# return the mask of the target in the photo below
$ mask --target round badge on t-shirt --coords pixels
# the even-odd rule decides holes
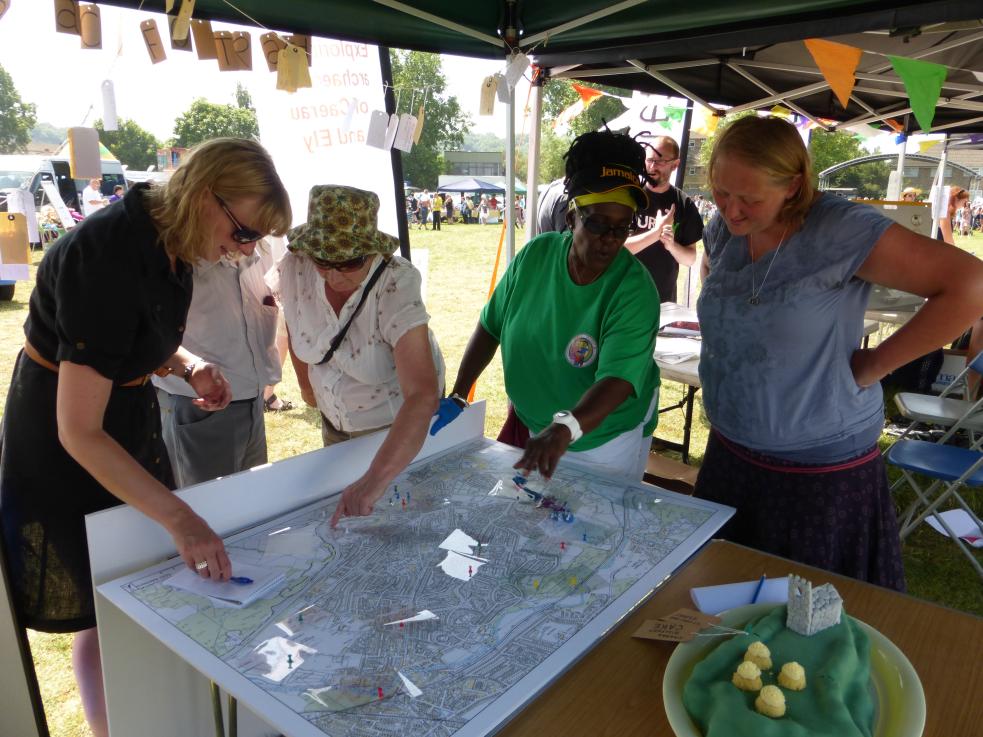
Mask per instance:
[[[597,341],[587,333],[582,333],[575,336],[569,343],[566,350],[566,358],[571,365],[578,368],[587,367],[591,365],[596,361],[597,355]]]

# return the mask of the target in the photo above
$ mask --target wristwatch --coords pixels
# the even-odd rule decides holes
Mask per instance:
[[[564,410],[556,412],[553,416],[553,422],[567,427],[571,434],[571,443],[575,442],[583,436],[583,433],[579,423],[573,414],[569,411]]]
[[[470,406],[470,404],[466,398],[456,393],[452,393],[449,398],[457,404],[462,410]]]

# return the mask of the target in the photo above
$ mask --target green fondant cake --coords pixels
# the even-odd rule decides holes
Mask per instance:
[[[870,686],[870,646],[868,637],[851,617],[843,616],[839,624],[807,637],[785,628],[786,606],[779,606],[766,615],[750,622],[745,628],[748,634],[724,640],[696,665],[684,688],[683,701],[690,716],[706,737],[872,737],[874,708]],[[798,661],[805,669],[807,685],[801,692],[783,689],[787,706],[784,718],[773,719],[757,713],[754,707],[755,692],[744,692],[732,685],[731,678],[750,643],[756,640],[764,642],[772,652],[773,668],[762,672],[763,685],[776,685],[781,666],[788,661]]]

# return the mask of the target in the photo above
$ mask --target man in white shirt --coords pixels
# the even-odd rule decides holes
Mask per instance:
[[[101,191],[101,186],[102,182],[101,178],[92,178],[84,189],[82,195],[82,211],[84,216],[87,217],[108,204],[108,200],[103,195]]]
[[[193,402],[196,393],[179,376],[153,377],[161,409],[163,438],[166,444],[178,486],[185,487],[267,463],[263,389],[281,380],[281,366],[276,347],[278,308],[264,280],[264,267],[258,251],[268,245],[260,243],[252,254],[235,259],[224,257],[213,263],[201,260],[193,267],[194,289],[182,343],[184,347],[206,361],[218,365],[231,384],[233,400],[225,409],[215,412],[202,411]]]

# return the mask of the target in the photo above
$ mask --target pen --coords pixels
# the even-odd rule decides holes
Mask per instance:
[[[228,580],[232,583],[243,585],[253,584],[253,579],[247,577],[241,576],[233,576]]]
[[[760,595],[763,585],[766,579],[765,575],[763,573],[760,579],[754,592],[751,604],[756,604]]]

